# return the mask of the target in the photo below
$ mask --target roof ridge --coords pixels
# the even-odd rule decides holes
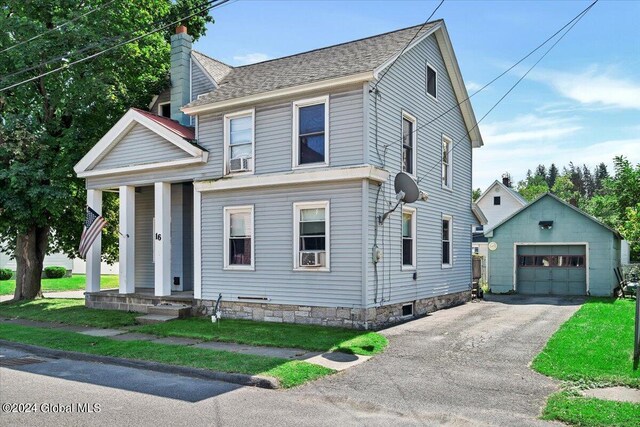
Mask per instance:
[[[318,48],[293,54],[271,59],[251,64],[241,65],[242,66],[233,67],[231,68],[238,69],[245,68],[253,66],[258,65],[306,54],[349,44],[380,37],[407,30],[414,28],[425,26],[425,27],[429,24],[433,24],[440,21],[443,21],[443,19],[437,19],[439,20],[430,21],[425,24],[419,24],[395,30],[389,31],[384,33],[378,34],[344,42]]]
[[[212,57],[198,50],[192,49],[192,52],[195,53],[199,54],[209,59],[217,62],[232,69],[237,68],[237,67],[232,66],[218,59]]]

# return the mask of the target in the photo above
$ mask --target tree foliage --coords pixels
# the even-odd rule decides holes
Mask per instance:
[[[5,252],[15,256],[15,248],[23,243],[25,253],[35,259],[44,251],[61,250],[76,257],[82,227],[86,194],[83,181],[76,178],[72,168],[129,107],[145,107],[153,95],[158,93],[168,84],[169,52],[169,38],[174,29],[168,28],[90,60],[10,89],[0,92],[0,224],[0,238]],[[48,30],[55,29],[44,36],[2,53],[0,65],[0,90],[151,30],[196,10],[197,0],[138,0],[134,2],[119,0],[89,15],[59,29],[53,28],[103,4],[107,0],[88,0],[81,3],[71,0],[13,1],[0,5],[0,50]],[[113,262],[117,255],[117,198],[107,194],[102,212],[111,224],[103,236],[104,258]],[[184,22],[196,40],[205,30],[205,24],[212,19],[205,12]],[[35,233],[35,240],[44,246],[29,249],[29,233]],[[28,276],[35,280],[39,291],[40,272],[29,272]]]

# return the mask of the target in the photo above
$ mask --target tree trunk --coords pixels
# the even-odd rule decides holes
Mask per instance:
[[[44,259],[48,245],[49,227],[39,227],[33,226],[24,234],[18,235],[15,256],[17,265],[16,272],[16,287],[14,295],[14,300],[32,299],[42,295],[41,290],[41,279]]]

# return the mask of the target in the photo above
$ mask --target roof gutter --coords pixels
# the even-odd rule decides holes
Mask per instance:
[[[241,105],[267,101],[294,95],[302,95],[306,93],[320,90],[331,89],[337,87],[374,80],[374,75],[373,71],[368,71],[362,73],[300,85],[242,97],[190,107],[186,106],[181,109],[185,114],[191,115],[218,111]]]

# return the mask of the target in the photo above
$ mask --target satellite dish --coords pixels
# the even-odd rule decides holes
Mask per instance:
[[[411,176],[404,172],[401,172],[396,175],[394,183],[396,193],[398,194],[400,199],[405,203],[412,203],[416,201],[420,196],[420,191],[416,182]]]

